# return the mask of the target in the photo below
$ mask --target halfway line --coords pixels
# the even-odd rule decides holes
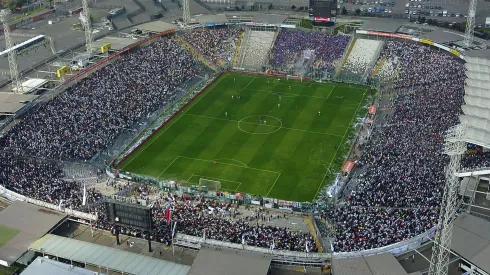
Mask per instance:
[[[340,135],[331,134],[320,132],[306,130],[293,128],[276,126],[272,125],[263,124],[238,120],[228,119],[213,117],[206,116],[193,114],[186,114],[184,115],[190,116],[199,117],[203,118],[219,120],[233,122],[249,124],[254,125],[259,125],[267,127],[273,127],[275,128],[280,127],[280,129],[284,129],[296,131],[305,132],[311,133],[324,135],[331,136],[344,137]]]

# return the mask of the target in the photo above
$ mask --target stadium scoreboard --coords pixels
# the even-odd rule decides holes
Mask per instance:
[[[332,25],[335,23],[337,14],[338,6],[337,0],[309,0],[309,16],[312,21],[318,25]]]
[[[151,210],[151,206],[144,206],[139,204],[129,203],[125,201],[114,199],[105,201],[107,219],[112,223],[121,226],[135,228],[143,230],[151,230],[152,215]]]

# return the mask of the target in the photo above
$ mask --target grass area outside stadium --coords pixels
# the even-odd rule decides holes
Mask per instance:
[[[322,186],[333,181],[344,161],[357,130],[355,126],[356,122],[366,114],[370,88],[340,83],[320,83],[308,81],[289,80],[249,74],[227,73],[220,77],[163,127],[122,161],[117,168],[131,173],[148,176],[162,180],[174,180],[183,185],[197,185],[200,178],[221,181],[221,190],[245,193],[293,201],[310,201],[315,198]]]

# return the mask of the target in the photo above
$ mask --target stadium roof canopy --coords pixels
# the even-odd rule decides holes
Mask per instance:
[[[474,50],[466,51],[465,53],[465,57],[473,57],[477,58],[490,59],[490,49],[483,49],[481,50]]]
[[[488,260],[490,257],[490,222],[465,213],[458,216],[454,221],[454,225],[451,244],[451,249],[457,254],[486,272],[490,274],[490,261]]]
[[[25,104],[21,103],[4,103],[0,102],[0,115],[12,115],[14,114],[25,106]]]
[[[205,15],[201,15],[203,14],[194,16],[194,19],[196,19],[196,21],[202,24],[214,24],[212,23],[219,24],[223,24],[229,22],[225,14],[221,14],[211,15],[213,14]]]
[[[49,80],[45,79],[32,78],[27,80],[22,83],[22,92],[23,94],[27,94],[33,92],[39,88],[40,87],[49,82]],[[14,87],[13,91],[16,92],[16,90]]]
[[[257,14],[255,18],[254,18],[252,22],[254,23],[269,24],[274,25],[279,24],[283,24],[284,22],[288,17],[288,15],[265,14],[264,14]]]
[[[101,46],[105,44],[110,43],[111,45],[111,49],[115,50],[117,51],[125,48],[137,42],[133,39],[127,38],[118,37],[106,36],[92,43],[92,47],[100,51]]]
[[[381,274],[400,275],[408,275],[401,265],[391,253],[385,253],[376,255],[364,257],[363,256],[352,258],[347,258],[333,259],[332,266],[333,270],[333,274],[340,275],[377,275]]]
[[[66,215],[57,212],[20,201],[16,201],[0,212],[0,236],[5,236],[9,235],[4,244],[0,241],[0,264],[9,266],[25,253],[30,245],[47,233],[65,218]]]
[[[490,62],[490,50],[476,50],[467,52],[469,53],[466,57],[466,62],[465,66],[467,70],[466,73],[467,78],[465,82],[465,94],[464,99],[465,103],[462,107],[464,114],[459,117],[461,122],[466,124],[469,127],[465,133],[465,141],[485,147],[490,149]]]
[[[68,238],[50,234],[48,234],[29,246],[30,250],[66,259],[84,263],[95,267],[99,267],[104,270],[114,271],[126,274],[145,275],[187,275],[190,269],[190,266],[175,263],[118,249]]]
[[[459,41],[464,39],[464,37],[460,35],[445,31],[437,30],[421,34],[420,37],[421,38],[433,41],[434,42],[442,44]]]
[[[367,20],[366,22],[359,27],[359,29],[370,31],[375,31],[384,32],[395,33],[402,25],[395,22],[392,23],[372,21],[373,20]]]
[[[138,29],[144,32],[153,32],[158,33],[176,29],[176,26],[170,23],[168,23],[161,21],[153,21],[147,23],[141,24],[134,27],[136,29]]]
[[[188,275],[211,275],[222,274],[245,275],[253,274],[256,275],[268,274],[269,267],[272,260],[272,256],[260,254],[248,251],[232,249],[206,245],[202,245]]]
[[[38,257],[20,274],[23,275],[55,275],[53,274],[60,275],[94,275],[94,271],[74,266],[60,262],[49,259],[48,258]],[[98,275],[104,275],[106,274],[98,272]]]

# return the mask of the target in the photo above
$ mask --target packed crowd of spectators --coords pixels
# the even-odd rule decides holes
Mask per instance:
[[[277,37],[273,48],[271,52],[271,65],[276,68],[280,69],[294,63],[299,58],[303,58],[305,51],[313,50],[314,59],[312,63],[314,69],[325,71],[331,71],[333,68],[333,63],[341,58],[349,41],[350,37],[345,35],[331,35],[315,32],[310,33],[297,31],[280,31]]]
[[[241,30],[236,28],[216,28],[212,29],[208,29],[195,31],[185,33],[180,37],[201,54],[207,58],[216,65],[222,65],[231,62],[234,56],[239,37],[241,33]]]
[[[19,194],[60,206],[76,209],[82,205],[83,193],[83,188],[79,182],[68,180],[70,181],[63,180],[63,174],[61,165],[58,162],[27,158],[8,154],[0,153],[0,185]],[[93,202],[99,199],[102,195],[87,188],[87,203]]]
[[[120,133],[126,129],[131,129],[134,123],[155,111],[171,99],[175,88],[199,73],[200,67],[190,54],[176,42],[170,39],[162,39],[152,45],[141,49],[131,54],[124,55],[113,63],[95,72],[34,112],[29,113],[21,122],[12,127],[10,131],[0,139],[0,147],[5,150],[16,151],[25,155],[50,159],[73,160],[78,161],[91,159],[99,152],[107,148]]]
[[[457,124],[463,101],[465,76],[463,65],[458,59],[443,52],[433,50],[426,46],[396,41],[388,41],[381,55],[391,58],[397,57],[399,64],[397,69],[401,73],[395,79],[396,83],[391,95],[392,100],[388,114],[383,114],[385,123],[381,126],[375,127],[370,139],[364,146],[364,152],[358,163],[359,175],[352,180],[353,189],[339,206],[325,211],[323,215],[335,228],[336,241],[333,245],[335,251],[354,251],[380,247],[413,237],[426,231],[436,225],[439,212],[438,207],[442,198],[445,179],[444,168],[449,159],[442,152],[445,131],[451,126]]]
[[[304,233],[287,228],[262,224],[258,222],[261,214],[254,212],[250,215],[241,215],[239,208],[230,203],[224,203],[205,199],[199,196],[190,197],[167,194],[156,200],[152,211],[153,217],[152,230],[151,234],[141,230],[126,228],[119,228],[122,234],[138,237],[147,238],[170,245],[172,241],[173,225],[177,224],[175,231],[179,233],[222,241],[249,245],[271,249],[276,249],[296,251],[305,251],[307,244],[310,252],[317,252],[316,242],[309,233]],[[96,227],[114,231],[114,226],[105,221],[103,210],[100,210],[101,218],[95,225]]]
[[[486,152],[480,150],[476,150],[476,152],[470,152],[464,155],[461,161],[461,163],[462,167],[467,169],[480,168],[490,168],[490,151],[486,151]]]

